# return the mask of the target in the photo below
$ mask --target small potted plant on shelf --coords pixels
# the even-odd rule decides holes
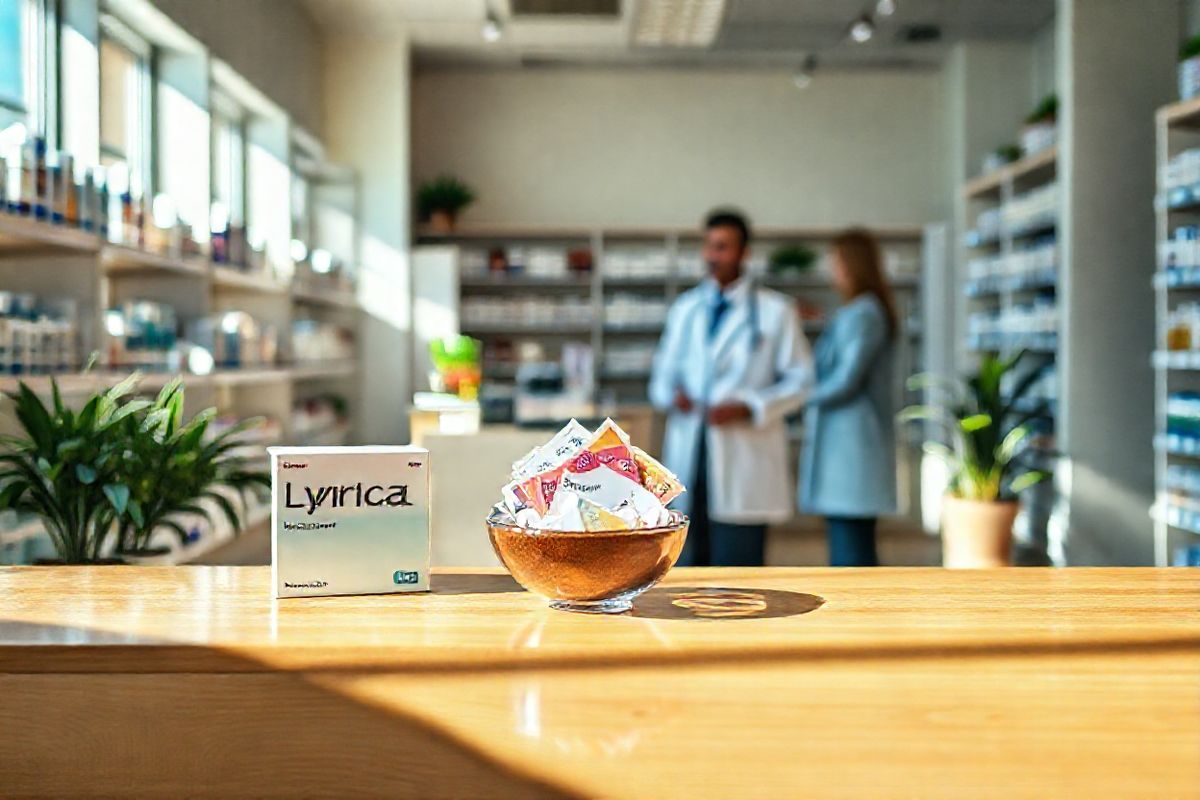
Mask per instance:
[[[808,271],[816,261],[816,255],[810,248],[802,244],[781,245],[772,252],[769,262],[769,270],[772,275],[776,276],[797,275]]]
[[[1022,151],[1019,145],[1014,143],[1001,146],[992,151],[986,155],[983,162],[982,171],[985,174],[993,172],[1000,169],[1005,166],[1016,161],[1021,157]]]
[[[1200,94],[1200,34],[1186,41],[1181,47],[1179,56],[1178,77],[1180,100],[1189,100]]]
[[[23,381],[10,397],[23,435],[0,437],[0,507],[34,514],[42,522],[62,564],[120,563],[126,555],[145,555],[152,531],[163,529],[178,531],[177,514],[205,512],[199,501],[209,499],[236,524],[237,516],[227,498],[214,499],[220,485],[238,490],[268,482],[266,474],[247,469],[243,460],[232,454],[234,430],[205,444],[204,433],[212,412],[203,412],[185,425],[182,420],[183,392],[177,381],[167,385],[155,401],[130,397],[141,377],[136,373],[112,388],[90,396],[76,412],[63,401],[57,382],[51,379],[51,402],[48,407]]]
[[[944,461],[950,476],[943,505],[942,522],[943,565],[947,567],[972,568],[1007,566],[1011,560],[1013,524],[1018,511],[1018,494],[1048,478],[1050,474],[1027,464],[1032,431],[1030,422],[1047,411],[1044,403],[1031,407],[1023,397],[1041,376],[1041,369],[1030,370],[1012,382],[1011,391],[1002,391],[1007,376],[1014,376],[1025,352],[1008,359],[985,355],[977,372],[964,380],[950,380],[923,373],[908,380],[910,390],[927,390],[943,395],[941,404],[911,406],[900,413],[901,421],[926,421],[935,432],[924,444],[925,451]]]
[[[417,192],[418,212],[423,220],[428,220],[432,229],[437,233],[444,234],[452,232],[456,223],[458,214],[475,200],[474,191],[462,181],[452,175],[443,175],[422,183]]]
[[[1055,144],[1056,140],[1058,103],[1058,98],[1056,94],[1050,94],[1045,97],[1027,117],[1020,133],[1020,147],[1022,152],[1027,155],[1039,152]]]

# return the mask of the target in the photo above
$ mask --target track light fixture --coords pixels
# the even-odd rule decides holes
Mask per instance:
[[[486,8],[486,15],[481,30],[482,39],[490,44],[499,41],[503,35],[503,27],[498,17],[489,5]]]
[[[810,55],[805,58],[803,63],[793,76],[793,81],[797,89],[803,90],[811,84],[817,67],[817,60],[815,55]]]
[[[871,39],[875,32],[875,26],[873,21],[869,15],[864,14],[851,25],[850,32],[850,38],[856,43],[860,44],[865,43]]]
[[[875,10],[876,15],[882,17],[889,17],[896,13],[897,7],[896,0],[878,0]]]

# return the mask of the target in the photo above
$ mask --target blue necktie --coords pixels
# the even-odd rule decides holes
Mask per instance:
[[[729,301],[722,292],[718,294],[716,299],[711,308],[710,322],[708,334],[710,340],[712,339],[719,327],[722,320],[730,305]]]

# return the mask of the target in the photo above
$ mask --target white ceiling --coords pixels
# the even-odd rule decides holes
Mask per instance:
[[[577,2],[594,8],[598,0],[302,0],[321,28],[334,32],[354,33],[408,30],[420,66],[429,67],[467,63],[538,66],[562,64],[721,66],[793,66],[808,53],[816,53],[824,66],[840,69],[925,66],[940,61],[948,44],[965,39],[1027,39],[1053,20],[1054,0],[896,0],[897,14],[877,20],[877,35],[865,45],[852,44],[845,35],[852,20],[874,6],[874,0],[725,0],[724,20],[712,46],[703,49],[634,46],[633,30],[640,0],[620,0],[622,14],[612,17],[587,15],[513,16],[513,3],[544,3],[561,7]],[[501,42],[484,43],[479,32],[489,4],[506,26]],[[913,44],[904,39],[911,26],[937,26],[942,34],[937,42]]]

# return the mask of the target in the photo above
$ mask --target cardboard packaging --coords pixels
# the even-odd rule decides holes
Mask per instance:
[[[288,597],[428,591],[430,566],[429,457],[426,449],[400,446],[366,446],[358,447],[268,447],[272,464],[272,574],[276,597]]]

